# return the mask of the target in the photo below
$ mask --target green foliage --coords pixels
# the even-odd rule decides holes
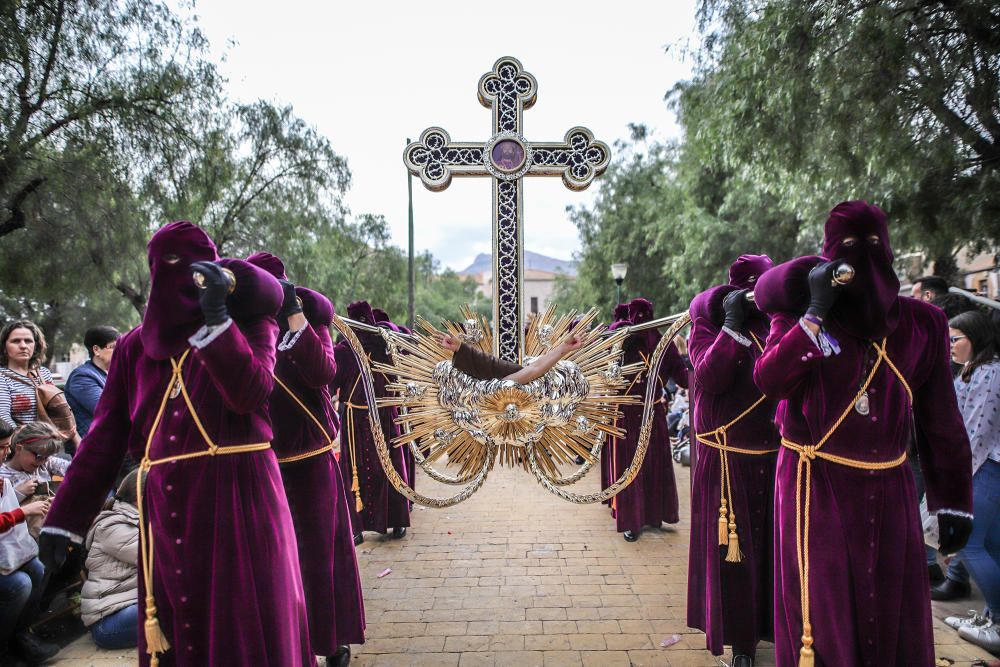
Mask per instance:
[[[342,313],[348,302],[362,297],[387,310],[396,322],[406,321],[407,261],[401,250],[389,244],[389,231],[383,216],[367,214],[349,221],[341,199],[351,180],[346,161],[334,152],[329,141],[287,107],[264,101],[237,105],[226,101],[214,66],[202,59],[206,44],[192,21],[160,4],[129,0],[33,1],[4,3],[0,18],[0,202],[8,203],[0,220],[0,318],[31,317],[43,327],[55,354],[63,353],[90,326],[109,323],[125,331],[139,322],[148,296],[149,280],[145,246],[151,234],[168,220],[188,219],[202,226],[217,243],[221,255],[240,257],[265,249],[282,257],[293,280],[327,293]],[[474,283],[444,271],[427,255],[417,259],[416,311],[432,319],[457,316],[460,304],[476,300]]]
[[[943,3],[905,0],[831,2],[702,0],[704,47],[697,55],[695,79],[676,87],[669,96],[686,129],[686,150],[698,159],[710,160],[782,202],[785,207],[815,226],[836,202],[863,197],[879,204],[891,215],[896,246],[927,249],[934,255],[949,255],[966,241],[983,248],[1000,240],[1000,6],[988,0]]]

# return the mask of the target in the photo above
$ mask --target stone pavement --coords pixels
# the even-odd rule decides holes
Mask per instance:
[[[407,538],[396,541],[369,533],[359,548],[368,624],[368,642],[354,651],[356,667],[424,666],[443,667],[515,666],[627,666],[714,667],[720,663],[704,649],[704,636],[685,627],[686,566],[688,535],[688,470],[677,466],[683,520],[678,527],[645,531],[638,543],[626,543],[616,532],[606,506],[577,506],[550,495],[522,470],[496,470],[473,498],[456,507],[438,510],[415,507]],[[935,629],[939,657],[949,657],[960,667],[988,655],[962,640],[938,619],[982,604],[967,601],[946,607],[935,605]],[[136,664],[132,653],[98,651],[86,636],[67,647],[50,665],[105,667]],[[417,489],[429,495],[444,496],[454,489],[420,476]],[[598,483],[594,472],[576,486],[585,493],[596,490]],[[773,665],[773,648],[764,645],[757,664]],[[660,642],[678,633],[679,643],[663,649]]]

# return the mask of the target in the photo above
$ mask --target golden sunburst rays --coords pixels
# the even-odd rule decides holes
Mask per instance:
[[[536,459],[547,476],[557,478],[559,467],[581,456],[590,464],[596,463],[594,455],[603,438],[624,435],[618,425],[621,405],[639,402],[639,398],[626,395],[632,377],[642,368],[642,364],[621,365],[621,348],[626,332],[605,335],[603,326],[595,326],[597,310],[578,315],[575,311],[558,317],[552,305],[532,321],[525,336],[526,362],[576,334],[583,344],[568,354],[554,369],[541,378],[525,386],[502,380],[477,381],[451,368],[450,353],[438,344],[433,334],[445,330],[489,354],[493,339],[486,319],[466,307],[462,309],[463,322],[443,322],[440,330],[421,318],[417,323],[417,332],[412,338],[394,337],[397,346],[392,365],[374,364],[375,370],[385,373],[392,381],[386,386],[391,395],[379,400],[379,406],[397,406],[402,409],[397,421],[404,431],[393,440],[395,446],[415,446],[425,459],[423,466],[440,462],[458,472],[452,482],[468,480],[481,469],[491,447],[500,465],[529,467],[525,447],[536,447]]]

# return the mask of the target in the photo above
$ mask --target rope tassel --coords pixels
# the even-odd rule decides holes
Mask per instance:
[[[811,624],[805,623],[804,625],[802,639],[802,646],[800,650],[800,655],[798,667],[814,667],[815,663],[815,653],[812,647],[814,641],[811,632]]]
[[[727,504],[725,499],[722,499],[719,511],[718,528],[718,540],[721,547],[729,544],[729,536],[727,516]]]
[[[153,595],[147,595],[145,599],[145,609],[146,619],[144,623],[144,629],[147,653],[151,655],[151,664],[158,664],[158,659],[157,654],[165,653],[170,650],[170,644],[162,630],[156,615],[157,611]]]
[[[742,555],[740,550],[738,534],[736,530],[735,514],[731,514],[728,526],[729,530],[728,537],[728,549],[725,562],[736,563],[742,562]]]

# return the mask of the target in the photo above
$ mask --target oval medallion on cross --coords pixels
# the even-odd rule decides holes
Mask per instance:
[[[493,178],[493,298],[494,353],[505,360],[520,362],[524,345],[523,308],[523,202],[522,178],[526,176],[560,176],[567,187],[573,190],[583,190],[606,169],[610,161],[610,150],[607,144],[596,140],[590,130],[577,126],[567,131],[562,141],[528,141],[522,133],[523,111],[531,107],[537,100],[537,82],[514,57],[501,57],[478,82],[479,102],[492,110],[492,135],[484,142],[456,142],[440,127],[425,129],[419,139],[405,147],[403,159],[410,172],[419,177],[429,190],[438,191],[447,188],[453,176],[485,176]]]

